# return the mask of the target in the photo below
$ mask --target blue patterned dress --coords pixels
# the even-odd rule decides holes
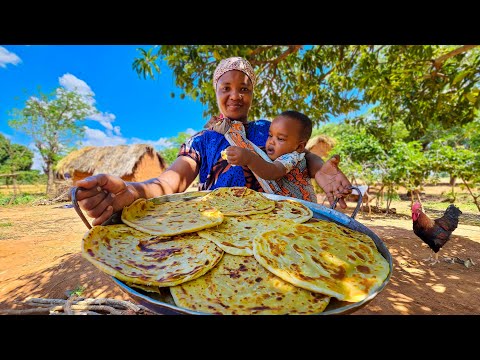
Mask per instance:
[[[181,146],[178,156],[187,156],[195,160],[199,167],[199,177],[200,179],[199,190],[212,190],[219,187],[244,186],[260,192],[264,191],[249,168],[241,166],[232,166],[225,160],[221,158],[221,152],[230,145],[223,135],[212,130],[204,130],[194,135]],[[245,124],[245,129],[247,138],[256,145],[263,148],[268,137],[269,129],[271,122],[266,120],[258,120]]]

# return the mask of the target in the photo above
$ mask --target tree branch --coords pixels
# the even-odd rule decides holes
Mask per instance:
[[[273,48],[279,45],[269,45],[267,46],[261,46],[255,49],[250,53],[249,57],[253,57],[269,49]]]
[[[433,66],[438,70],[442,67],[443,63],[448,59],[460,54],[468,51],[472,49],[473,48],[480,46],[478,45],[464,45],[448,53],[441,56],[436,59],[432,60]]]
[[[261,61],[259,60],[253,60],[253,59],[250,61],[252,65],[267,64],[271,64],[275,66],[283,60],[289,55],[300,50],[304,46],[302,45],[290,45],[287,50],[274,59]]]

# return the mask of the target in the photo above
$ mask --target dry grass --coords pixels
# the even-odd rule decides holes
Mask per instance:
[[[45,194],[46,192],[46,184],[30,184],[26,185],[18,185],[19,188],[21,193],[38,194]],[[13,194],[13,187],[14,186],[10,185],[8,187],[5,185],[0,185],[0,194],[6,195]]]

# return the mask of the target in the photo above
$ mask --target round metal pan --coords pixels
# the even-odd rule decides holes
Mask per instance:
[[[324,311],[315,315],[349,314],[354,312],[363,307],[382,291],[389,281],[393,270],[392,258],[389,251],[381,239],[371,230],[364,225],[353,219],[361,203],[361,197],[352,217],[350,217],[340,212],[322,205],[294,198],[271,194],[263,194],[268,198],[274,200],[282,200],[289,199],[301,202],[312,210],[314,219],[318,219],[335,222],[337,224],[358,231],[367,235],[374,241],[379,252],[387,261],[389,265],[389,272],[386,278],[380,286],[371,294],[363,300],[355,303],[340,301],[332,297],[331,301]],[[179,307],[175,304],[168,288],[159,288],[162,293],[153,293],[130,287],[122,281],[112,277],[113,281],[124,291],[138,302],[158,314],[171,315],[183,314],[200,315],[211,315],[207,313],[199,312]],[[162,196],[147,200],[158,204],[166,202],[183,200],[188,201],[205,195],[211,191],[195,191],[183,193]],[[72,189],[72,201],[78,213],[90,228],[88,223],[76,202],[75,196],[76,190]],[[101,225],[107,225],[121,223],[120,217],[117,213]]]

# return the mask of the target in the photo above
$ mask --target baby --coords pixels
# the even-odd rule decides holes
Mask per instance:
[[[269,134],[265,146],[266,156],[239,146],[230,146],[222,153],[222,157],[233,165],[247,166],[256,176],[266,180],[273,180],[268,182],[274,193],[281,195],[300,198],[308,201],[317,202],[316,196],[309,176],[304,152],[306,144],[311,135],[313,125],[311,120],[305,115],[296,111],[285,111],[275,118],[270,125]]]

